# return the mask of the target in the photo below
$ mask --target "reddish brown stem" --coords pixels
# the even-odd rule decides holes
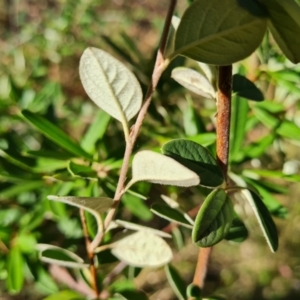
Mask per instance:
[[[217,144],[216,148],[217,156],[217,160],[219,165],[222,170],[225,180],[227,181],[228,162],[229,150],[230,125],[231,107],[231,101],[232,79],[232,65],[228,66],[223,66],[219,67],[218,90],[217,113],[217,126],[216,130],[217,134]]]
[[[230,131],[231,101],[232,81],[232,65],[228,66],[223,66],[219,67],[218,78],[218,85],[217,108],[217,128],[216,126],[217,140],[216,148],[217,156],[217,161],[221,169],[224,176],[226,182],[228,182],[228,174],[227,176],[228,168],[229,145]],[[199,250],[198,259],[195,273],[194,277],[193,284],[198,286],[202,289],[204,287],[204,283],[210,256],[212,251],[212,247],[208,248],[203,248]]]

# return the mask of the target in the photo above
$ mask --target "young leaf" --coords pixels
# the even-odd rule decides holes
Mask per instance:
[[[90,245],[91,249],[95,249],[98,245],[96,244],[99,236],[101,235],[103,231],[103,227],[102,220],[100,216],[100,214],[105,212],[109,209],[110,209],[113,204],[113,199],[102,197],[96,198],[90,197],[60,196],[48,196],[47,199],[49,200],[56,201],[64,203],[81,208],[91,213],[95,218],[97,222],[98,228],[97,234],[94,239],[91,243]]]
[[[85,158],[91,161],[91,155],[86,152],[74,141],[65,133],[59,128],[49,121],[43,117],[26,110],[22,110],[22,114],[26,119],[28,121],[35,127],[44,135],[58,145],[69,152],[76,156]]]
[[[115,243],[112,252],[119,260],[123,261],[129,265],[137,267],[159,267],[164,265],[168,263],[172,260],[173,256],[172,252],[170,248],[166,242],[160,237],[150,232],[138,231],[126,236]]]
[[[300,62],[300,43],[299,39],[295,39],[295,36],[298,36],[300,29],[300,8],[298,4],[293,0],[259,0],[266,8],[269,14],[270,23],[269,27],[274,38],[277,43],[282,51],[286,56],[289,60],[296,64],[296,63]]]
[[[8,255],[7,266],[7,286],[8,290],[12,293],[16,293],[20,292],[23,286],[24,280],[24,259],[19,248],[17,247],[13,247],[10,251]]]
[[[186,285],[185,283],[178,273],[175,268],[174,268],[169,264],[165,266],[165,271],[168,281],[174,292],[179,300],[185,300],[186,298]]]
[[[234,213],[233,206],[230,199],[227,195],[224,189],[216,189],[208,195],[201,207],[197,215],[195,222],[194,228],[192,234],[192,241],[200,247],[209,247],[219,242],[224,238],[225,238],[229,231],[234,217]]]
[[[169,142],[163,145],[162,150],[163,154],[171,157],[194,172],[200,177],[201,181],[201,185],[212,187],[220,186],[224,180],[221,170],[216,161],[209,152],[209,151],[200,145],[192,141],[183,139],[177,139]]]
[[[231,64],[245,58],[249,55],[258,47],[262,40],[266,30],[267,21],[264,11],[258,4],[253,1],[241,0],[224,0],[220,2],[219,0],[212,0],[208,2],[205,0],[199,0],[192,3],[185,12],[182,18],[176,34],[175,45],[175,50],[171,57],[178,55],[183,55],[198,61],[215,65],[226,65]]]
[[[193,228],[192,227],[191,223],[187,220],[181,212],[168,206],[164,204],[154,203],[151,208],[151,211],[157,215],[163,218],[189,228]]]
[[[171,77],[180,84],[189,90],[193,92],[198,95],[202,96],[209,99],[215,99],[216,97],[216,93],[213,87],[209,81],[205,76],[198,72],[192,69],[183,67],[178,67],[172,70],[172,72]]]
[[[239,74],[234,74],[233,77],[232,88],[233,92],[237,94],[237,96],[245,98],[250,100],[257,101],[262,101],[264,100],[264,96],[260,90],[258,89],[254,83],[245,77]]]
[[[124,65],[109,54],[99,49],[90,47],[85,50],[81,57],[79,71],[81,80],[85,90],[90,98],[94,101],[96,105],[100,107],[110,115],[124,124],[137,114],[141,106],[142,100],[142,93],[140,85],[136,78]]]
[[[84,263],[83,259],[78,256],[72,252],[69,251],[63,248],[58,247],[56,246],[45,244],[38,244],[37,243],[36,248],[39,252],[39,256],[42,261],[52,264],[56,264],[62,266],[72,268],[85,268],[89,266],[89,265]]]
[[[187,168],[173,159],[171,158],[155,152],[145,150],[139,152],[134,156],[132,164],[132,179],[127,185],[126,189],[134,183],[140,181],[148,181],[154,183],[169,185],[181,186],[185,187],[197,185],[199,184],[200,180],[197,174]]]

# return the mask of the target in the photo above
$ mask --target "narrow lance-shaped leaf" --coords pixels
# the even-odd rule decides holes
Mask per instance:
[[[85,50],[81,58],[79,72],[82,83],[89,97],[101,108],[113,117],[125,124],[133,117],[137,114],[141,106],[142,100],[142,93],[141,88],[135,76],[124,65],[109,54],[102,50],[90,47]]]
[[[169,185],[182,186],[186,187],[191,186],[198,185],[200,181],[198,175],[173,159],[171,158],[155,152],[145,150],[137,153],[134,157],[132,164],[132,180],[127,184],[126,191],[133,183],[140,181],[148,181],[154,183]]]
[[[85,158],[91,160],[91,155],[87,153],[74,141],[65,133],[59,128],[49,121],[43,117],[26,110],[22,111],[22,115],[44,135],[58,145],[69,152],[76,156]]]
[[[298,4],[293,0],[259,0],[266,8],[269,14],[270,24],[269,22],[269,27],[274,38],[277,43],[282,51],[291,62],[295,63],[300,62],[300,40],[294,37],[299,36],[300,28],[300,8]]]
[[[179,300],[185,300],[186,298],[186,285],[184,281],[180,276],[176,269],[170,265],[166,265],[165,267],[165,271],[168,281],[174,292]]]
[[[89,264],[85,264],[82,258],[70,251],[56,246],[45,244],[38,244],[37,243],[36,248],[39,252],[39,256],[42,261],[52,264],[56,264],[62,266],[72,268],[84,268],[89,267]]]
[[[192,239],[194,243],[201,247],[209,247],[219,242],[224,238],[225,238],[229,231],[234,217],[234,213],[233,206],[230,199],[227,195],[224,189],[219,188],[210,193],[205,200],[200,209],[197,215],[195,222],[194,228],[192,234]]]
[[[97,198],[89,197],[64,196],[47,196],[48,200],[56,201],[68,204],[85,210],[91,213],[95,218],[97,222],[98,228],[97,234],[92,242],[91,241],[90,247],[93,251],[98,245],[97,242],[99,237],[103,232],[103,227],[102,220],[99,213],[103,213],[110,209],[113,204],[113,199],[102,197]]]
[[[168,206],[167,205],[158,203],[154,203],[151,208],[151,211],[157,215],[161,217],[170,221],[172,221],[186,227],[191,228],[193,228],[192,227],[191,223],[187,220],[181,212]]]
[[[114,248],[112,249],[112,253],[119,259],[123,261],[132,266],[139,267],[159,267],[164,265],[168,263],[172,260],[173,256],[172,252],[170,248],[166,242],[160,237],[150,232],[139,231],[126,236],[114,244]]]
[[[220,186],[224,180],[221,170],[216,161],[209,152],[209,151],[200,145],[192,141],[183,139],[177,139],[169,142],[163,145],[162,150],[163,154],[171,157],[194,172],[200,177],[201,181],[201,185],[212,187]]]
[[[199,0],[192,3],[185,12],[182,18],[176,34],[175,45],[175,50],[171,57],[178,55],[183,55],[198,61],[215,65],[226,65],[231,64],[247,57],[258,47],[261,42],[266,30],[267,21],[264,10],[258,4],[253,1],[241,0],[225,0],[221,1],[217,0]]]

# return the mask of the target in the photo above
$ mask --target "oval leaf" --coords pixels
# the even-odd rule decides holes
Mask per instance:
[[[164,204],[156,203],[154,203],[151,208],[151,211],[155,214],[163,218],[189,228],[192,228],[192,225],[190,223],[181,212],[168,206]]]
[[[84,264],[84,260],[72,252],[69,251],[63,248],[61,248],[56,246],[45,244],[38,244],[37,243],[36,248],[39,252],[39,256],[42,261],[52,264],[54,264],[66,267],[75,268],[84,268],[89,267],[89,264]]]
[[[219,186],[223,183],[224,179],[221,170],[216,161],[209,152],[209,151],[200,145],[192,141],[183,139],[177,139],[169,142],[163,145],[162,150],[163,154],[171,157],[180,163],[196,173],[201,179],[201,185],[211,187],[215,187]]]
[[[194,228],[192,234],[192,239],[194,243],[201,247],[209,247],[219,242],[224,238],[225,238],[229,231],[234,217],[234,213],[233,206],[231,202],[224,189],[216,189],[208,195],[200,209],[197,215],[195,222]]]
[[[90,245],[91,249],[95,249],[98,245],[98,238],[101,234],[102,236],[103,228],[102,220],[99,214],[105,212],[110,209],[113,204],[113,199],[108,198],[104,197],[95,198],[91,197],[86,197],[66,196],[48,196],[47,199],[49,200],[56,201],[68,204],[85,210],[91,213],[95,218],[97,222],[97,233],[94,239]]]
[[[71,290],[65,290],[61,291],[58,291],[60,292],[51,295],[43,299],[44,300],[81,300],[86,299],[79,294]]]
[[[171,77],[180,84],[189,90],[193,92],[198,95],[205,97],[205,98],[214,99],[216,98],[216,94],[214,88],[206,77],[200,73],[192,69],[183,67],[179,67],[172,70]]]
[[[112,116],[123,123],[127,123],[131,118],[135,116],[140,109],[142,101],[142,93],[140,85],[136,78],[124,65],[109,54],[102,50],[90,47],[86,49],[81,57],[79,71],[81,80],[85,90],[90,98],[95,102],[95,104]]]
[[[259,0],[266,8],[269,14],[270,23],[269,27],[274,38],[277,43],[282,51],[286,56],[289,60],[296,64],[300,62],[300,40],[294,37],[299,36],[300,28],[300,8],[298,4],[293,0]]]
[[[192,3],[185,12],[182,18],[176,34],[175,43],[175,52],[170,56],[181,55],[186,56],[195,60],[215,65],[228,65],[243,59],[250,55],[259,45],[261,42],[266,30],[267,20],[261,7],[253,1],[243,0],[212,0],[208,2],[205,0],[199,0]]]
[[[171,250],[167,243],[160,237],[150,232],[139,231],[125,237],[114,244],[114,249],[113,247],[112,252],[119,260],[123,261],[129,265],[137,267],[159,267],[164,265],[168,263],[172,260],[173,255]]]
[[[146,150],[137,153],[134,157],[132,164],[132,179],[129,183],[126,189],[134,183],[138,181],[148,181],[154,183],[169,185],[181,186],[185,187],[194,186],[199,184],[200,180],[197,174],[187,168],[173,159],[158,153]]]

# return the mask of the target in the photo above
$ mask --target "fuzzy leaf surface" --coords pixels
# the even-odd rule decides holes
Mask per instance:
[[[168,244],[160,237],[150,232],[140,231],[131,234],[114,243],[114,247],[111,252],[120,260],[126,262],[128,265],[138,267],[159,267],[164,265],[168,263],[172,260],[173,256],[172,252]]]
[[[160,184],[180,186],[185,187],[198,185],[201,182],[197,174],[184,166],[172,158],[163,155],[152,151],[145,150],[137,153],[134,157],[132,164],[132,179],[129,185],[130,185],[138,181],[147,181]]]
[[[177,139],[169,142],[163,145],[162,150],[163,154],[171,157],[186,167],[193,171],[199,176],[201,181],[201,185],[212,187],[216,187],[222,184],[224,180],[221,170],[216,161],[207,149],[196,143],[192,141],[183,139]]]
[[[128,121],[137,114],[141,106],[142,100],[142,93],[140,85],[135,76],[124,65],[109,54],[102,50],[90,47],[84,51],[81,57],[79,71],[81,80],[84,88],[88,95],[96,104],[110,115],[123,123]]]

